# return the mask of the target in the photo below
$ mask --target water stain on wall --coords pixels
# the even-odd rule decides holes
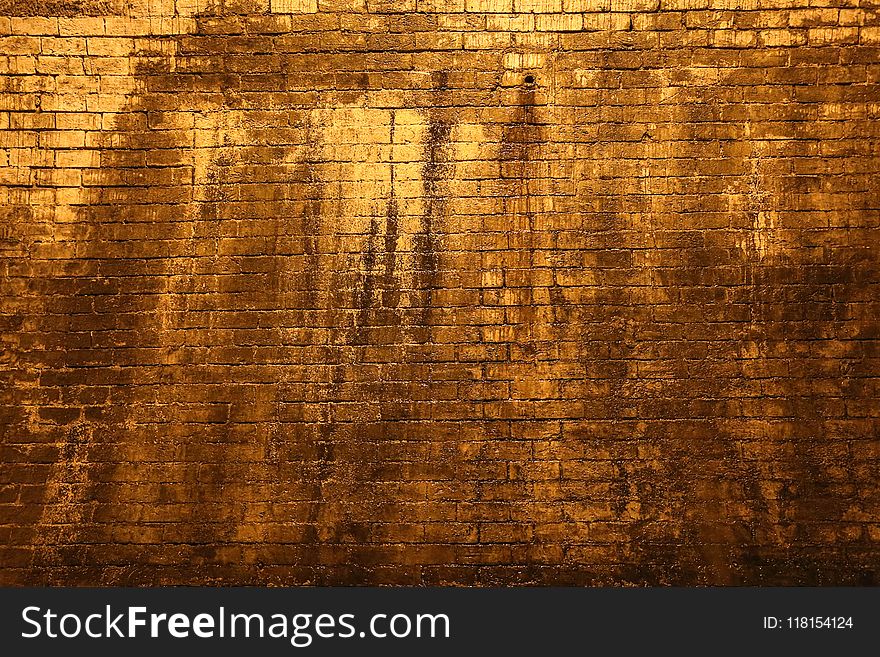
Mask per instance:
[[[2,488],[11,581],[31,583],[452,584],[644,584],[871,583],[876,576],[873,415],[873,289],[877,276],[872,203],[877,158],[856,143],[873,144],[868,103],[843,103],[847,82],[824,85],[825,102],[804,102],[796,85],[755,83],[771,102],[750,102],[741,80],[804,77],[802,68],[766,63],[759,48],[720,49],[657,48],[635,16],[622,32],[497,31],[496,16],[325,12],[272,15],[258,3],[230,1],[200,11],[189,34],[157,22],[165,36],[130,40],[132,74],[89,76],[91,104],[61,120],[85,122],[62,148],[46,113],[56,99],[48,92],[15,95],[15,142],[1,155],[16,173],[2,193],[3,449],[12,487]],[[85,17],[98,5],[65,3],[39,11]],[[858,78],[860,69],[836,61],[831,65]]]

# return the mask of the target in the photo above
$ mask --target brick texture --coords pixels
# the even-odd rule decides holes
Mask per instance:
[[[871,0],[123,0],[3,0],[0,10],[0,584],[821,584],[880,584],[880,443],[878,439],[880,183],[880,5]]]

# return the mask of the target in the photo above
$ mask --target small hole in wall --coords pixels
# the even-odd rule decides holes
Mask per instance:
[[[531,75],[526,75],[524,79],[525,84],[530,84],[530,85],[535,83],[535,76]]]

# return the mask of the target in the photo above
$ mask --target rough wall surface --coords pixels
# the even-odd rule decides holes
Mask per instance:
[[[0,450],[0,584],[873,584],[880,579],[878,252],[880,248],[880,4],[870,0],[162,0],[0,0]]]

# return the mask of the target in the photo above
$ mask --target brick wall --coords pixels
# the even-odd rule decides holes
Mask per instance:
[[[0,580],[1,584],[877,584],[880,571],[880,481],[878,477],[878,251],[880,247],[880,6],[872,0],[217,0],[0,0],[0,450]]]

